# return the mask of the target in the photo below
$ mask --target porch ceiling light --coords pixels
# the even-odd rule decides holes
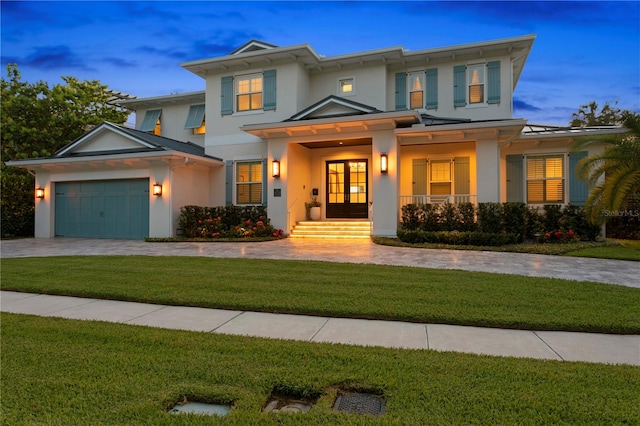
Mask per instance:
[[[380,167],[381,173],[387,173],[388,171],[388,157],[386,153],[382,153],[380,156]]]
[[[274,159],[272,162],[272,176],[276,178],[279,178],[280,176],[280,161]]]
[[[35,189],[35,197],[39,199],[44,199],[45,195],[45,191],[43,188],[39,187]]]
[[[162,185],[156,182],[153,186],[153,195],[157,196],[161,196],[162,194]]]

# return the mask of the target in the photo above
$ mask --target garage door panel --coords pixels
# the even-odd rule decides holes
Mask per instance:
[[[57,236],[88,238],[105,238],[140,239],[148,236],[149,223],[149,179],[128,180],[93,181],[81,182],[64,182],[56,184],[56,194],[55,223]]]

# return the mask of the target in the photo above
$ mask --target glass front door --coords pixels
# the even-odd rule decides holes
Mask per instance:
[[[367,160],[338,160],[336,161],[328,161],[326,166],[327,186],[327,203],[326,218],[349,218],[353,219],[364,218],[368,218],[368,183]]]

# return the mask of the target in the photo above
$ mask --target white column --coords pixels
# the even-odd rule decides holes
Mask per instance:
[[[369,200],[373,202],[372,214],[370,218],[373,222],[373,236],[397,236],[399,194],[398,190],[399,186],[399,163],[397,142],[394,133],[390,131],[374,133],[372,141],[372,157],[371,162],[372,186],[372,193]],[[381,172],[381,164],[380,157],[384,152],[388,157],[388,170],[385,174]]]
[[[476,161],[477,197],[477,202],[500,202],[500,172],[499,149],[498,144],[496,140],[478,140],[476,143]]]

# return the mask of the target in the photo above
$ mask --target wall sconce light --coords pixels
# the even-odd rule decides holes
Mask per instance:
[[[157,196],[161,196],[162,194],[162,185],[158,183],[155,183],[153,186],[153,195]]]
[[[43,188],[39,187],[35,189],[35,197],[39,199],[44,199],[45,195],[45,191]]]
[[[280,161],[274,159],[272,162],[272,176],[278,178],[280,177]]]
[[[388,171],[388,158],[387,154],[383,153],[380,157],[380,165],[381,173],[387,173]]]

